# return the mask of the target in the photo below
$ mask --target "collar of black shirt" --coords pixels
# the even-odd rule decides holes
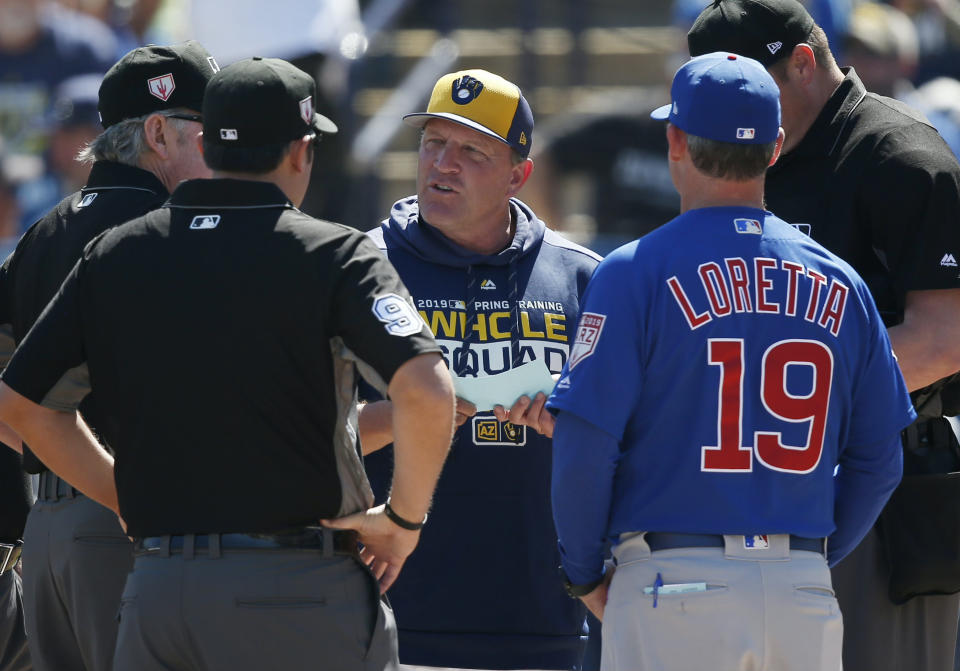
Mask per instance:
[[[815,121],[799,144],[786,156],[827,156],[831,154],[852,113],[866,95],[866,90],[861,80],[852,67],[842,68],[845,77],[826,103]]]
[[[172,207],[217,207],[221,209],[260,208],[293,208],[293,206],[279,187],[272,183],[260,181],[229,179],[196,179],[183,182],[176,188],[165,206]]]
[[[152,173],[143,169],[110,161],[98,161],[93,164],[84,190],[94,190],[112,187],[118,187],[144,189],[160,196],[168,196],[167,190],[160,180]]]

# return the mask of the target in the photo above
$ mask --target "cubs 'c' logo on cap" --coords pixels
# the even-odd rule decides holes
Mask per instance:
[[[147,83],[150,94],[163,101],[167,101],[175,89],[175,83],[172,73],[168,73],[148,80]]]
[[[300,116],[308,126],[311,124],[313,119],[314,111],[312,96],[309,96],[299,102]]]
[[[471,76],[466,75],[453,81],[452,86],[452,99],[457,104],[464,105],[468,104],[477,98],[483,90],[483,83]]]

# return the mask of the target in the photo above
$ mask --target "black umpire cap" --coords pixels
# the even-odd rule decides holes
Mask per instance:
[[[692,57],[719,51],[733,52],[756,60],[768,67],[791,53],[796,45],[807,41],[815,24],[813,18],[797,0],[714,0],[712,4],[704,9],[694,23],[687,36],[689,52]]]
[[[309,135],[332,134],[338,132],[334,122],[315,112],[316,84],[312,77],[284,60],[269,58],[254,57],[231,64],[211,78],[206,91],[202,108],[204,142],[233,147],[259,147],[281,144]]]
[[[149,45],[130,51],[107,72],[100,86],[98,107],[103,128],[107,128],[121,121],[172,108],[201,109],[204,91],[208,81],[220,68],[213,56],[195,40],[168,46]]]

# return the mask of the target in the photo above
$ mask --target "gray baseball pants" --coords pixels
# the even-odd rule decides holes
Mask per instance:
[[[769,549],[745,549],[742,536],[724,536],[726,547],[675,548],[651,552],[642,534],[636,534],[613,549],[618,566],[611,583],[603,622],[602,671],[679,671],[713,669],[728,671],[840,671],[843,628],[839,608],[831,587],[830,574],[823,556],[817,552],[790,549],[787,535],[769,535]],[[665,586],[706,583],[706,590],[671,594],[666,587],[660,588],[655,605],[652,591],[659,573]]]
[[[357,558],[349,556],[323,556],[323,550],[233,550],[214,547],[195,549],[190,536],[184,536],[183,550],[138,554],[123,593],[114,671],[166,671],[170,669],[205,671],[264,671],[268,669],[305,669],[339,671],[397,671],[397,631],[392,611],[380,598],[375,578]]]
[[[32,669],[25,631],[20,576],[12,569],[0,575],[0,671],[28,671]]]
[[[22,556],[24,605],[27,635],[34,667],[38,671],[111,671],[117,631],[117,614],[124,582],[133,562],[131,542],[123,533],[115,514],[74,490],[64,481],[48,472],[41,475],[38,497],[27,518]]]
[[[845,633],[843,651],[844,671],[952,671],[954,664],[960,594],[916,597],[902,605],[895,605],[888,598],[888,569],[876,530],[872,529],[855,550],[832,569],[833,581],[844,618]]]

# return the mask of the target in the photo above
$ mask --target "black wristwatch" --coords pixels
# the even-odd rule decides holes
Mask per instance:
[[[421,522],[412,522],[402,517],[393,510],[390,500],[388,497],[384,507],[384,513],[392,522],[404,529],[414,531],[422,529],[430,515],[426,514]]]
[[[572,598],[578,598],[586,595],[590,593],[600,585],[604,580],[603,576],[596,580],[585,584],[572,584],[562,567],[559,570],[562,578],[565,591]]]

